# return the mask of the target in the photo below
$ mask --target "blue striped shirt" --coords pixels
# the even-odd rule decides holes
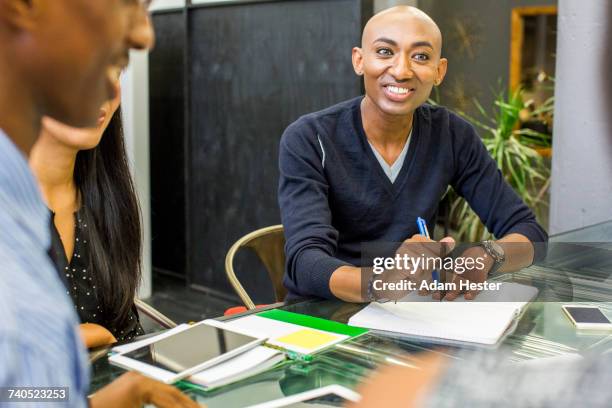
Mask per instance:
[[[69,403],[64,402],[60,404],[45,403],[44,406],[87,406],[86,399],[89,382],[87,356],[77,330],[78,320],[72,305],[47,254],[50,243],[49,214],[41,198],[36,182],[24,156],[4,133],[0,130],[0,387],[68,387]],[[40,402],[22,402],[13,404],[18,407],[40,406]],[[6,402],[0,402],[0,406],[5,406]]]

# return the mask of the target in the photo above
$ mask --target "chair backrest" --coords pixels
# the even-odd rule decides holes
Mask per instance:
[[[232,286],[243,302],[248,309],[254,309],[255,305],[237,278],[233,268],[233,261],[236,254],[240,248],[249,248],[254,251],[265,267],[272,283],[275,295],[276,301],[282,301],[285,297],[287,292],[282,282],[284,274],[285,262],[285,256],[284,249],[285,241],[283,227],[282,225],[274,225],[254,231],[244,236],[234,243],[226,255],[225,264],[226,274]]]
[[[165,329],[175,328],[178,325],[175,322],[156,309],[152,306],[137,298],[136,297],[134,301],[136,307],[139,312],[148,317]]]

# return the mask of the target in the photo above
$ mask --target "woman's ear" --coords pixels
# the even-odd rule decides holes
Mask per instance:
[[[355,73],[360,76],[364,75],[363,74],[363,53],[362,49],[358,47],[354,47],[352,50],[352,62],[354,69]]]

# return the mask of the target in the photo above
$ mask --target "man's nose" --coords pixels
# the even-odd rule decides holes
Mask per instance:
[[[128,37],[129,44],[130,48],[141,50],[148,50],[153,48],[155,41],[155,36],[150,15],[143,5],[140,9],[133,14]]]
[[[412,62],[409,56],[401,52],[394,61],[393,65],[391,68],[390,72],[396,80],[400,81],[407,80],[413,78],[414,74],[412,67]]]

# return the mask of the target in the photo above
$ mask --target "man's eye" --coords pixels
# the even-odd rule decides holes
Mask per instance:
[[[392,56],[393,54],[392,50],[391,50],[388,48],[381,48],[376,51],[376,52],[378,55],[385,56]]]
[[[426,54],[422,53],[418,53],[413,56],[414,59],[418,61],[425,61],[429,60],[429,56]]]

